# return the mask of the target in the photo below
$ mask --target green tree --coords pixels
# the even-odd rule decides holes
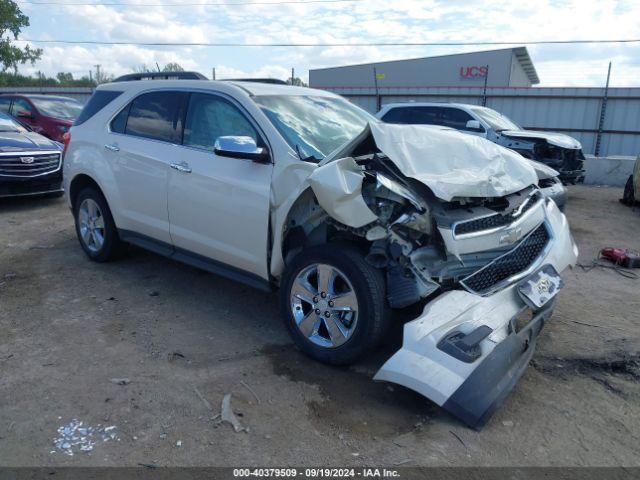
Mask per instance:
[[[61,85],[66,85],[74,83],[74,81],[73,74],[69,72],[57,72],[56,77],[58,81]]]
[[[27,44],[23,49],[11,43],[17,39],[20,33],[23,28],[29,26],[29,20],[27,16],[23,14],[16,3],[11,0],[0,0],[0,71],[5,72],[11,69],[17,72],[18,65],[29,62],[32,64],[41,57],[42,49],[32,48]]]
[[[171,62],[167,64],[166,64],[163,69],[164,72],[175,72],[184,71],[184,69],[182,66],[175,62]]]

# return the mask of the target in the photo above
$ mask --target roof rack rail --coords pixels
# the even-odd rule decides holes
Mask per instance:
[[[233,81],[244,82],[263,83],[272,84],[285,85],[289,85],[284,81],[279,79],[267,78],[237,78],[233,79],[224,79],[221,81]]]
[[[159,79],[172,80],[208,80],[205,76],[198,72],[190,71],[179,71],[175,72],[148,72],[127,74],[116,78],[112,82],[118,82],[142,80],[155,80]]]

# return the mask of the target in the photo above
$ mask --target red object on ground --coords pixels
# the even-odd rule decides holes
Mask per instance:
[[[600,257],[604,258],[618,265],[628,268],[640,268],[640,252],[632,250],[620,248],[607,247],[600,250]]]

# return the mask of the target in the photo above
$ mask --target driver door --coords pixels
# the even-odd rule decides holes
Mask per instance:
[[[176,148],[169,179],[168,204],[171,239],[179,254],[194,254],[224,264],[265,279],[269,277],[267,267],[271,177],[273,168],[272,163],[257,163],[248,159],[224,157],[214,154],[214,145],[217,138],[223,136],[251,136],[260,145],[265,145],[254,123],[239,105],[224,96],[206,93],[191,93],[187,110],[182,146]]]

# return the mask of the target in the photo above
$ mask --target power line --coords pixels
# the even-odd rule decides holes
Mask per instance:
[[[99,3],[85,2],[73,3],[50,1],[44,1],[36,2],[28,0],[20,0],[15,3],[23,4],[38,5],[81,6],[116,6],[139,7],[173,7],[196,6],[232,6],[255,5],[284,5],[286,4],[293,5],[316,4],[356,2],[362,2],[365,0],[308,0],[304,1],[296,0],[284,0],[262,1],[254,2],[236,1],[227,3],[223,2],[217,2],[211,3],[207,2],[195,3],[135,3],[117,2]]]
[[[623,43],[640,43],[640,39],[570,40],[511,41],[458,42],[357,42],[351,43],[343,42],[321,43],[241,43],[233,42],[223,43],[201,42],[141,42],[86,40],[68,40],[48,39],[44,40],[32,39],[19,39],[15,41],[45,44],[77,44],[102,45],[162,46],[225,47],[370,47],[401,46],[405,47],[416,46],[480,46],[513,45],[570,44],[600,44]]]

